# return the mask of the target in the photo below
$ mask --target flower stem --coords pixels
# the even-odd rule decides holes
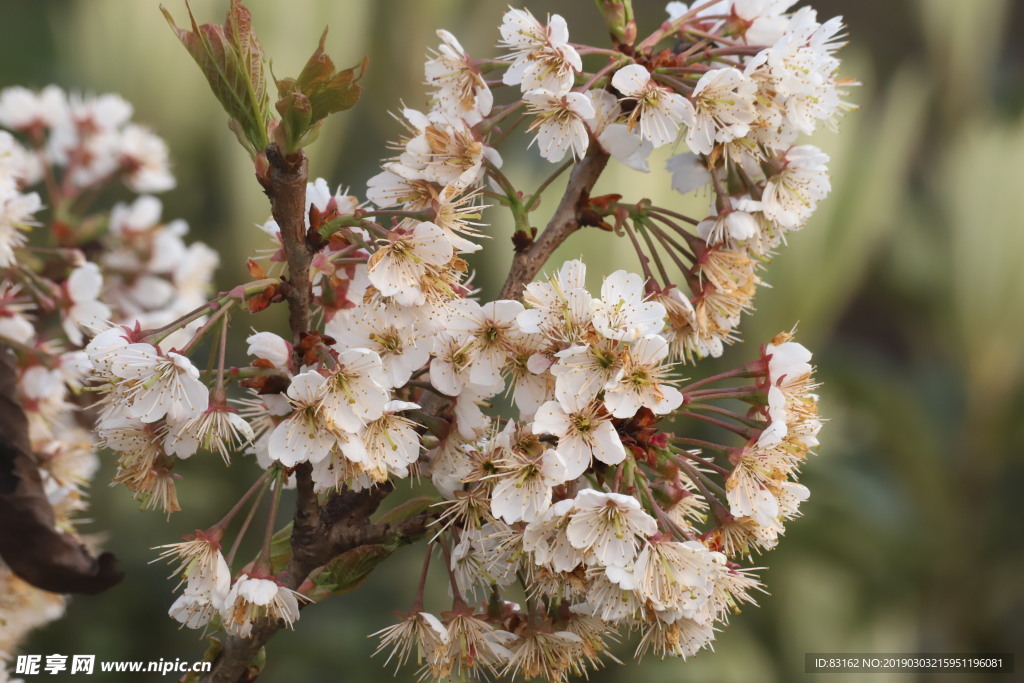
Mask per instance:
[[[283,476],[280,470],[276,470],[272,484],[274,488],[267,520],[263,544],[260,556],[256,564],[267,568],[268,572],[272,572],[272,566],[270,558],[270,549],[280,502],[282,491]]]
[[[672,281],[652,239],[649,228],[649,221],[644,220],[641,224],[641,228],[640,232],[657,267],[663,279],[664,285],[669,285]]]
[[[452,559],[451,554],[443,538],[436,541],[441,548],[445,558],[445,565],[453,595],[453,610],[458,610],[467,607],[459,589],[452,565]]]
[[[679,391],[684,394],[690,393],[699,387],[727,379],[738,377],[747,377],[747,367],[740,367],[721,373],[707,377],[680,388]]]
[[[672,532],[679,540],[692,541],[696,539],[688,531],[677,524],[658,504],[643,472],[638,469],[637,474],[636,481],[648,500],[655,515],[658,520],[667,530]]]
[[[688,410],[680,410],[676,415],[687,417],[708,423],[714,425],[732,432],[747,439],[751,439],[759,436],[760,430],[730,424],[724,421],[705,415],[691,412]]]
[[[653,283],[656,285],[658,281],[653,274],[649,266],[650,259],[646,256],[637,239],[634,231],[627,221],[622,224],[625,231],[630,239],[636,253],[645,276],[646,283]],[[668,281],[664,282],[667,286]]]
[[[411,612],[416,613],[423,611],[424,601],[424,594],[426,582],[429,570],[432,553],[435,543],[428,543],[425,554],[414,602],[412,607]]]
[[[731,471],[711,461],[685,450],[681,450],[680,454],[687,458],[707,467],[712,469],[722,475],[727,477]],[[694,445],[700,445],[706,448],[711,448],[720,449],[723,447],[705,441],[694,439],[681,439],[676,439],[677,442],[690,443]]]
[[[217,309],[206,323],[200,327],[192,337],[179,352],[181,355],[186,356],[192,351],[198,343],[214,326],[220,319],[225,317],[232,307],[236,303],[236,299],[230,299]]]
[[[526,204],[526,212],[531,212],[537,208],[542,194],[550,184],[575,163],[575,159],[569,159],[556,168],[538,187],[536,191],[531,195],[529,200]]]
[[[232,564],[241,543],[248,530],[251,523],[267,490],[266,481],[264,481],[260,489],[258,494],[248,512],[233,542],[226,559],[229,566]]]
[[[271,470],[267,470],[262,473],[253,484],[242,496],[223,518],[212,527],[211,530],[216,529],[223,532],[240,510],[253,494],[265,484]]]
[[[763,422],[751,419],[724,408],[717,406],[705,404],[689,403],[687,408],[718,414],[736,421],[759,432],[765,428],[765,423]]]

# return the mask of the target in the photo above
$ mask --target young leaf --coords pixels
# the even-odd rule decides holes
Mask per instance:
[[[252,28],[250,12],[240,0],[233,0],[224,26],[210,24],[198,25],[187,1],[186,2],[192,29],[186,30],[177,27],[168,10],[161,6],[162,11],[172,29],[201,69],[213,92],[232,121],[234,128],[240,131],[252,154],[262,150],[268,145],[266,126],[270,115],[264,70],[264,55],[260,44]]]
[[[338,71],[324,49],[327,32],[325,28],[317,49],[307,62],[298,78],[284,78],[276,81],[279,97],[276,107],[281,115],[284,129],[284,146],[288,152],[292,152],[310,143],[317,135],[321,123],[328,115],[352,108],[359,99],[362,89],[357,83],[364,75],[368,62],[366,58],[359,64],[351,68]]]
[[[400,522],[413,517],[426,511],[443,499],[436,496],[422,496],[404,502],[381,515],[377,522],[379,524]]]
[[[310,575],[315,587],[307,596],[314,600],[319,600],[329,595],[343,595],[359,588],[366,580],[375,568],[395,550],[397,543],[360,546],[341,554]]]
[[[291,537],[294,524],[290,521],[289,524],[276,532],[271,538],[270,551],[271,564],[274,571],[280,571],[287,565],[291,558]]]

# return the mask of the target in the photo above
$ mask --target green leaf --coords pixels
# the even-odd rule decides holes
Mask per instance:
[[[368,58],[364,58],[361,63],[348,69],[336,71],[334,63],[324,51],[324,46],[327,33],[325,28],[317,49],[309,59],[297,80],[297,84],[301,91],[309,97],[312,105],[314,122],[325,118],[331,114],[351,108],[359,99],[363,88],[356,83],[364,76],[368,63]]]
[[[364,76],[368,61],[365,57],[361,63],[349,69],[337,70],[332,59],[323,51],[327,33],[325,29],[317,49],[309,59],[297,78],[285,78],[276,80],[279,99],[276,106],[283,118],[284,132],[283,136],[287,151],[292,152],[316,138],[319,125],[328,115],[352,108],[359,99],[363,88],[356,83]],[[309,106],[307,121],[304,110],[302,116],[292,112],[299,95]]]
[[[271,539],[270,552],[270,558],[273,571],[277,572],[283,569],[288,563],[291,557],[292,552],[291,545],[291,539],[293,527],[293,523],[289,522],[287,525],[273,535]]]
[[[443,500],[436,496],[424,496],[411,499],[382,514],[377,521],[378,524],[384,524],[397,522],[406,520],[422,513],[429,509],[433,505]]]
[[[192,30],[179,29],[167,9],[161,6],[162,12],[174,32],[201,69],[215,95],[228,115],[241,131],[252,154],[264,149],[268,143],[266,125],[270,116],[264,69],[264,56],[261,45],[252,29],[250,12],[240,0],[233,0],[224,26],[210,24],[198,25],[190,7],[186,1]]]
[[[299,143],[312,124],[312,109],[309,99],[300,92],[292,92],[277,101],[275,106],[282,119],[282,128],[285,136],[283,140],[277,141],[288,153],[299,149]]]
[[[331,595],[342,595],[358,589],[366,580],[375,568],[389,556],[398,546],[397,541],[389,544],[379,544],[360,546],[341,554],[310,575],[314,588],[306,595],[315,601]]]

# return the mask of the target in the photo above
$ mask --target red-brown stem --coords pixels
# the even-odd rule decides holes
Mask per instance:
[[[253,484],[242,496],[222,519],[214,525],[208,531],[209,534],[218,529],[222,532],[229,526],[231,522],[240,510],[256,491],[261,488],[270,473],[270,469],[262,473]]]
[[[279,227],[288,267],[288,292],[289,321],[294,347],[298,348],[302,333],[309,330],[311,309],[310,265],[313,253],[307,240],[305,220],[305,205],[308,163],[305,153],[300,151],[285,156],[275,144],[271,144],[266,151],[269,166],[265,178],[260,179],[270,199],[272,214]]]
[[[680,213],[663,208],[653,206],[648,208],[648,212],[663,214],[691,224],[695,226],[701,222],[698,220]]]
[[[648,227],[648,221],[643,221],[640,232],[655,264],[662,278],[663,285],[667,287],[672,281],[652,239]]]
[[[649,266],[649,258],[642,249],[636,237],[635,232],[628,223],[624,223],[623,227],[631,242],[638,257],[642,269],[646,279],[646,283],[657,283],[657,279],[652,272]],[[664,285],[668,285],[669,281],[666,276]]]
[[[736,377],[742,377],[747,376],[748,370],[746,367],[741,367],[704,378],[691,383],[683,387],[679,387],[679,391],[684,394],[692,392],[699,387],[714,383],[723,380]]]
[[[713,486],[724,496],[726,491],[713,482],[703,473],[690,464],[678,458],[671,454],[666,455],[675,465],[681,469],[698,489],[708,502],[714,504],[721,504],[719,497],[709,489],[706,484]]]
[[[228,312],[235,302],[235,300],[229,300],[222,305],[211,315],[210,319],[199,328],[188,342],[180,349],[180,354],[187,356],[199,342],[220,319],[225,317]]]
[[[225,293],[208,302],[203,304],[195,309],[164,326],[155,330],[150,331],[147,337],[154,345],[158,343],[172,332],[205,315],[213,310],[215,305],[219,305],[222,300],[228,297]]]
[[[688,408],[692,410],[699,410],[718,414],[737,421],[747,426],[759,431],[766,426],[764,422],[751,419],[722,407],[703,403],[692,403],[687,403]]]
[[[689,247],[678,242],[659,226],[657,221],[664,221],[664,217],[649,215],[650,220],[647,223],[659,240],[666,248],[670,247],[693,263],[697,263],[697,258]],[[675,229],[679,226],[673,226]]]
[[[413,613],[417,613],[423,610],[424,605],[423,600],[427,576],[428,576],[433,549],[436,544],[428,542],[415,598],[411,611]]]
[[[585,92],[591,88],[599,79],[607,74],[612,70],[618,67],[621,62],[617,60],[611,62],[595,73],[580,89],[581,92]],[[621,53],[611,53],[620,57],[621,57]]]
[[[235,537],[226,559],[229,566],[232,564],[242,541],[258,509],[266,490],[265,484],[260,490]]]
[[[763,390],[756,386],[746,386],[742,387],[724,387],[720,389],[704,389],[687,392],[691,400],[720,400],[729,398],[744,399],[749,398],[758,394],[763,394]]]
[[[650,502],[652,509],[657,519],[666,529],[674,534],[681,540],[691,541],[695,540],[693,535],[676,523],[658,504],[649,485],[645,475],[638,469],[637,471],[638,475],[635,480],[643,491]]]
[[[720,474],[727,476],[730,474],[730,470],[722,467],[711,461],[684,450],[679,452],[685,457],[712,469]],[[706,448],[713,447],[722,448],[709,442],[693,439],[681,439],[676,439],[677,442],[688,443],[695,445],[702,445]]]
[[[651,50],[662,40],[678,31],[697,15],[702,10],[715,4],[718,0],[707,0],[706,2],[698,4],[693,7],[687,12],[673,21],[666,21],[660,27],[641,42],[636,48],[637,53],[643,53]]]
[[[458,610],[467,607],[459,589],[452,565],[452,561],[451,554],[444,539],[439,539],[437,544],[441,547],[445,560],[445,565],[453,595],[453,610]]]
[[[689,250],[680,250],[672,246],[674,243],[670,241],[664,233],[658,230],[652,230],[655,236],[686,280],[692,287],[690,272],[691,268],[680,258],[679,253],[689,256]],[[671,280],[665,283],[669,284]],[[694,289],[695,293],[698,290]]]
[[[228,320],[226,316],[222,322],[219,342],[217,378],[213,396],[217,401],[223,402],[225,398],[224,382],[226,350],[226,345],[228,330]]]
[[[263,543],[259,557],[257,561],[256,566],[268,573],[272,573],[272,567],[270,557],[270,549],[275,527],[282,491],[281,485],[283,478],[279,473],[272,485],[276,485],[272,496],[266,524]]]
[[[691,412],[687,410],[680,410],[677,414],[680,416],[687,417],[712,424],[737,434],[747,439],[755,438],[761,431],[749,428],[737,426],[709,416]]]
[[[554,170],[538,187],[530,196],[530,200],[526,204],[526,211],[529,212],[535,210],[539,203],[542,194],[552,182],[558,178],[561,174],[573,165],[574,160],[569,159]]]

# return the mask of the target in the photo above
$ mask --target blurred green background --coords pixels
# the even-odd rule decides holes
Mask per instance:
[[[1022,653],[1024,638],[1024,534],[1018,502],[1024,489],[1024,266],[1024,111],[1024,3],[1007,0],[823,0],[813,3],[822,18],[845,13],[852,44],[843,51],[843,72],[864,82],[852,95],[862,108],[844,120],[840,136],[823,131],[812,141],[832,155],[834,193],[768,268],[755,313],[740,328],[748,342],[728,349],[723,363],[731,366],[755,356],[758,344],[799,321],[799,340],[815,351],[821,379],[821,410],[828,418],[818,456],[807,463],[802,480],[813,492],[777,549],[761,558],[770,595],[734,618],[709,651],[686,662],[649,660],[595,673],[594,682],[861,680],[861,675],[804,675],[804,652]],[[136,118],[168,139],[180,186],[163,197],[166,217],[183,217],[224,259],[217,286],[226,288],[244,276],[244,255],[267,244],[253,226],[268,217],[266,201],[205,84],[151,0],[0,1],[0,86],[58,84],[73,91],[118,92],[136,105]],[[341,66],[371,55],[366,95],[353,112],[330,123],[311,153],[311,172],[361,193],[385,147],[401,130],[386,112],[404,104],[423,108],[422,59],[440,27],[450,29],[476,57],[493,56],[503,2],[456,0],[249,0],[259,34],[278,76],[296,74],[326,25],[331,26],[326,48]],[[95,653],[104,660],[198,659],[205,647],[193,631],[178,631],[165,613],[173,598],[164,566],[147,564],[156,554],[146,549],[215,522],[254,475],[251,463],[240,460],[226,472],[215,458],[187,461],[180,489],[184,511],[167,521],[157,513],[140,514],[123,490],[106,488],[113,462],[106,462],[92,493],[94,531],[120,556],[128,578],[105,596],[74,598],[64,619],[36,633],[23,649],[30,653]],[[408,609],[420,555],[406,548],[377,571],[363,590],[305,611],[297,630],[272,640],[265,681],[369,681],[388,678],[366,635],[392,622],[391,610]],[[619,267],[635,268],[609,234],[593,232],[571,238],[559,257],[585,256],[594,275]],[[598,190],[683,205],[669,190],[668,176],[610,169]],[[494,242],[475,266],[486,297],[495,293],[510,257],[509,226],[500,212],[490,211]],[[567,17],[574,40],[604,44],[603,31],[591,1],[531,3],[533,13],[558,12]],[[506,153],[509,175],[529,190],[547,167],[534,153]],[[662,3],[634,0],[642,35],[663,21]],[[194,0],[200,21],[221,21],[227,0]],[[910,675],[875,674],[872,682],[927,680]],[[183,1],[164,0],[180,24],[186,19]],[[437,582],[434,608],[445,609],[445,588]],[[989,680],[955,673],[935,680]]]

